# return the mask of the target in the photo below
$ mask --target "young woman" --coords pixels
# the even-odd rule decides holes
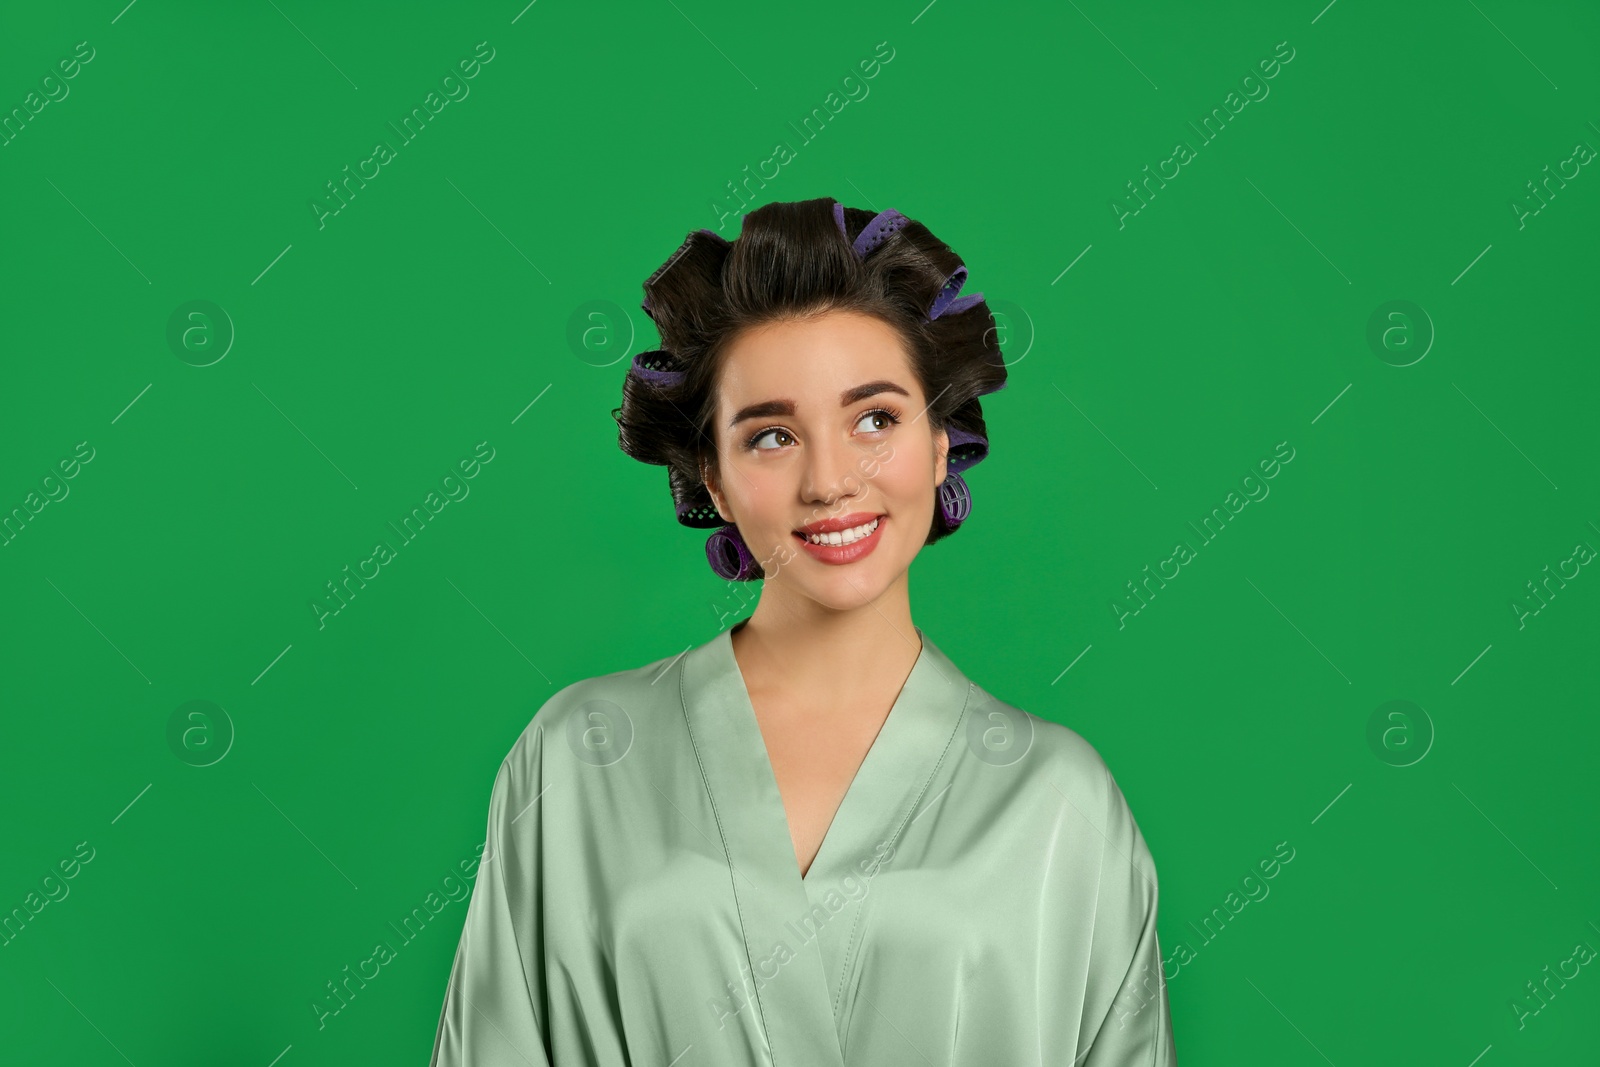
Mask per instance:
[[[766,205],[746,215],[736,241],[698,230],[646,282],[644,307],[660,331],[661,349],[635,356],[615,415],[626,454],[666,468],[680,524],[715,529],[706,548],[713,570],[730,581],[764,580],[753,615],[684,654],[567,686],[543,705],[501,766],[490,798],[487,843],[438,1025],[434,1067],[1013,1065],[1170,1067],[1175,1061],[1157,930],[1157,870],[1127,803],[1097,751],[1076,732],[1002,702],[969,680],[911,619],[907,569],[922,548],[956,531],[972,507],[961,473],[989,452],[979,397],[1006,384],[992,316],[980,295],[959,296],[967,269],[926,227],[891,210],[875,214],[822,199]]]

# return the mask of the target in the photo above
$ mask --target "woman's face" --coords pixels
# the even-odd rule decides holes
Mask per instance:
[[[833,311],[804,320],[770,323],[744,331],[724,350],[714,427],[720,469],[709,474],[708,486],[724,520],[734,522],[768,579],[831,608],[843,610],[871,602],[902,577],[925,542],[932,521],[938,485],[945,479],[948,433],[931,426],[925,397],[900,336],[884,321],[855,311]],[[825,536],[802,538],[803,531]]]

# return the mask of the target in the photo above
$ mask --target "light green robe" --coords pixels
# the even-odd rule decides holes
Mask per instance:
[[[971,1065],[975,1067],[1172,1067],[1175,1057],[1157,927],[1157,871],[1128,805],[1098,753],[1078,733],[998,701],[974,684],[919,630],[922,652],[846,795],[805,878],[801,876],[771,763],[727,631],[675,658],[569,685],[546,701],[499,768],[490,799],[487,842],[444,1000],[432,1062],[437,1067],[622,1067]]]

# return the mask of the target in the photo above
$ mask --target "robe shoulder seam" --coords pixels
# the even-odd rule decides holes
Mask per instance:
[[[681,674],[682,654],[677,657],[664,657],[640,666],[574,680],[545,699],[524,726],[506,756],[508,760],[516,756],[530,744],[529,738],[536,732],[564,727],[563,717],[590,699],[603,699],[617,704],[632,713],[643,709],[651,701],[671,707],[671,690],[651,682],[658,681],[662,666],[674,662]]]

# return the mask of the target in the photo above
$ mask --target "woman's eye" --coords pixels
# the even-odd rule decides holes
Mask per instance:
[[[875,410],[864,414],[857,424],[859,431],[864,423],[877,422],[881,424],[866,426],[864,432],[878,432],[887,429],[897,421],[887,411]]]
[[[793,443],[793,438],[787,431],[780,429],[771,429],[762,432],[751,439],[750,446],[759,450],[763,449],[761,442],[769,438],[782,438],[784,443]],[[780,443],[769,447],[781,447]]]

